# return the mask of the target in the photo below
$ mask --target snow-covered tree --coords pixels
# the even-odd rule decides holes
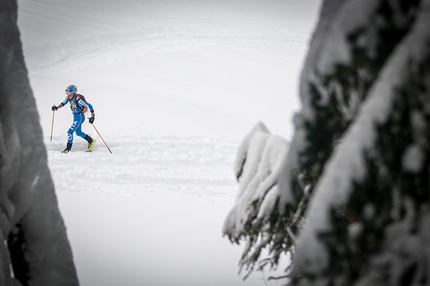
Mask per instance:
[[[248,240],[242,260],[243,265],[253,266],[260,257],[260,247],[268,246],[275,265],[280,253],[293,253],[293,269],[288,272],[294,285],[430,285],[430,143],[430,0],[402,0],[325,0],[322,5],[319,22],[313,36],[301,79],[300,94],[303,109],[295,116],[295,134],[287,155],[282,151],[272,155],[283,166],[270,188],[264,187],[264,179],[254,183],[253,189],[266,189],[265,196],[256,199],[240,200],[245,196],[241,186],[237,202],[225,222],[224,233],[233,241],[238,242],[243,238]],[[250,181],[246,176],[267,178],[260,171],[271,167],[264,160],[247,160],[257,155],[250,148],[252,141],[239,149],[243,170],[238,177],[240,181]],[[256,170],[253,175],[246,170]]]
[[[31,91],[26,68],[24,62],[20,37],[17,25],[17,0],[2,0],[0,4],[0,231],[0,238],[3,242],[0,246],[0,285],[6,286],[13,285],[33,285],[37,286],[56,285],[79,285],[73,261],[71,249],[66,234],[66,229],[58,208],[53,182],[47,164],[47,156],[34,97]]]
[[[246,266],[252,269],[254,264],[258,259],[263,248],[269,245],[274,253],[275,263],[277,262],[281,254],[287,247],[282,247],[283,243],[292,244],[286,235],[279,236],[279,232],[283,234],[287,227],[286,223],[290,221],[283,218],[289,218],[287,214],[278,212],[280,192],[286,189],[285,172],[285,159],[289,145],[285,139],[279,136],[271,135],[265,125],[259,122],[246,137],[239,148],[234,168],[235,174],[240,182],[240,186],[236,204],[230,213],[225,223],[223,232],[234,242],[239,243],[241,239],[246,237],[248,241],[246,248],[240,263],[241,267]],[[284,200],[294,205],[297,200],[297,196],[287,194]]]

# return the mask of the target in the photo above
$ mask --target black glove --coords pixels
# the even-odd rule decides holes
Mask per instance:
[[[89,123],[92,124],[93,124],[94,120],[95,120],[95,116],[91,116],[89,119]]]
[[[54,111],[58,110],[58,107],[54,105],[52,107],[52,111]]]

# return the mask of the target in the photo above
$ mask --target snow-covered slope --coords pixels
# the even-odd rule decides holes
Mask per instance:
[[[40,0],[36,1],[21,0],[19,20],[27,63],[32,74],[31,78],[41,115],[41,123],[47,135],[50,128],[50,113],[47,107],[62,100],[64,87],[72,82],[95,105],[98,118],[97,123],[106,133],[119,134],[126,130],[135,133],[169,135],[184,135],[227,136],[240,140],[257,121],[264,121],[272,131],[288,137],[292,136],[291,119],[292,111],[299,108],[297,93],[298,79],[312,25],[306,12],[315,18],[316,0],[300,5],[295,1],[204,1],[139,1],[76,1],[72,2]],[[63,130],[68,127],[70,118],[56,117],[58,130]]]
[[[158,192],[169,191],[189,194],[202,195],[209,200],[226,197],[234,197],[235,182],[232,173],[232,167],[235,151],[237,146],[236,141],[218,138],[166,136],[122,136],[118,138],[111,136],[104,138],[113,154],[112,156],[102,141],[96,136],[98,141],[93,153],[84,152],[87,142],[82,140],[74,145],[74,152],[66,155],[58,151],[63,148],[64,141],[55,136],[53,142],[47,142],[52,175],[57,179],[57,189],[72,192],[82,192],[93,195],[106,195],[113,194],[124,197],[140,199],[146,192]],[[87,187],[89,180],[92,187]],[[77,175],[70,177],[71,173]]]
[[[74,253],[81,285],[263,285],[262,274],[257,273],[243,283],[237,274],[241,248],[230,244],[227,239],[221,237],[222,223],[236,196],[237,188],[232,169],[238,143],[258,121],[263,121],[273,133],[290,138],[293,131],[291,120],[293,112],[299,108],[297,90],[299,74],[315,19],[319,1],[240,0],[236,1],[218,0],[197,1],[191,0],[126,0],[122,1],[104,0],[19,0],[19,21],[26,60],[48,151],[49,164]],[[64,88],[72,82],[96,109],[95,125],[113,152],[109,153],[93,128],[87,122],[82,129],[97,139],[94,153],[84,153],[85,141],[76,136],[73,151],[66,155],[59,152],[65,147],[67,130],[71,123],[71,115],[66,107],[52,114],[50,107],[64,100]],[[53,117],[54,121],[53,141],[49,140]]]

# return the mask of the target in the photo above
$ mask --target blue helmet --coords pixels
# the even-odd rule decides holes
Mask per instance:
[[[76,86],[72,84],[73,85],[69,85],[66,89],[65,91],[68,92],[72,93],[76,93],[77,92],[77,88]]]

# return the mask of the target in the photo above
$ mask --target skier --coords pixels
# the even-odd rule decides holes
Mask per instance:
[[[68,131],[68,141],[65,150],[61,153],[67,153],[71,150],[73,142],[73,134],[75,131],[77,135],[85,139],[88,143],[87,151],[91,151],[96,141],[95,139],[89,136],[82,131],[82,124],[85,120],[85,114],[89,109],[91,113],[91,117],[89,119],[90,124],[93,124],[95,117],[94,109],[92,105],[87,101],[83,95],[77,93],[77,87],[72,84],[67,87],[65,91],[66,95],[67,95],[64,101],[57,106],[52,106],[52,111],[55,111],[64,106],[69,102],[73,115],[73,122],[71,126]]]

